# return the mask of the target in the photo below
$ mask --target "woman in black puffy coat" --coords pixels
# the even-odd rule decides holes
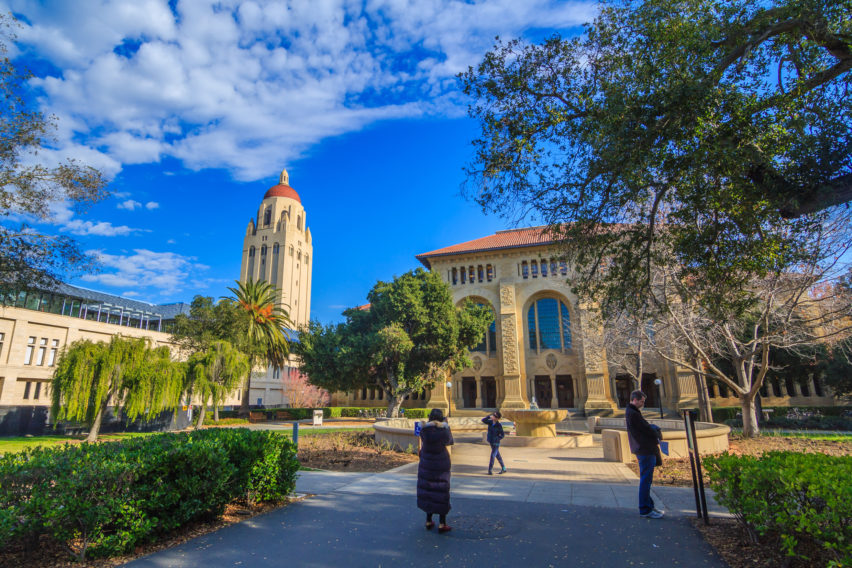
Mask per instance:
[[[426,513],[426,529],[434,528],[433,515],[439,514],[439,533],[449,532],[452,528],[446,524],[446,516],[450,509],[450,477],[451,461],[447,446],[454,445],[453,437],[442,411],[434,408],[430,413],[428,421],[423,423],[420,433],[421,444],[417,488],[417,506]]]

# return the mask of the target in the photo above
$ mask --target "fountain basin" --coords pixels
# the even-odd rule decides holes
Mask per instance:
[[[535,410],[527,409],[506,409],[501,411],[503,416],[515,424],[516,432],[519,437],[556,438],[557,435],[555,425],[563,420],[567,417],[567,410],[540,409]]]

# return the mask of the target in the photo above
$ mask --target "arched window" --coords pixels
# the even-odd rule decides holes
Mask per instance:
[[[265,210],[264,217],[264,221],[263,226],[268,227],[271,223],[272,216],[272,212],[273,212],[271,207],[270,207]]]
[[[302,223],[301,216],[299,215],[297,215],[297,220],[296,225],[297,223],[297,229],[301,231],[302,227]]]
[[[530,349],[538,351],[549,349],[563,350],[571,348],[571,332],[569,311],[565,303],[554,298],[541,298],[531,305],[528,312],[528,323],[529,345]]]
[[[247,278],[253,279],[255,258],[255,247],[251,246],[249,250],[248,257]]]
[[[278,271],[279,261],[279,244],[275,243],[273,246],[272,258],[271,275],[270,282],[273,286],[277,284]]]
[[[496,355],[496,319],[492,319],[492,320],[483,336],[482,341],[471,351],[481,352],[486,354],[486,356],[492,356]],[[482,306],[486,306],[488,305],[477,302],[477,305]]]

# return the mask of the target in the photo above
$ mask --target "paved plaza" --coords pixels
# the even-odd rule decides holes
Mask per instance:
[[[689,488],[654,487],[653,495],[658,507],[667,510],[666,518],[657,521],[638,517],[636,477],[626,465],[604,461],[601,447],[548,450],[506,447],[503,452],[509,472],[503,475],[485,475],[489,450],[475,438],[459,438],[453,450],[452,506],[448,521],[454,530],[445,535],[423,529],[424,515],[415,507],[416,462],[382,474],[301,471],[296,490],[302,499],[282,508],[127,564],[134,567],[305,566],[339,566],[356,567],[521,565],[525,568],[570,565],[588,567],[625,566],[662,567],[679,566],[726,566],[690,525],[687,517],[696,515],[693,493]],[[727,514],[710,498],[711,515]]]

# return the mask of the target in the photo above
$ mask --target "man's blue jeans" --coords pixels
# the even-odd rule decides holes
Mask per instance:
[[[656,455],[637,455],[640,473],[639,488],[639,510],[640,514],[649,514],[654,508],[654,502],[650,494],[654,470],[656,463]]]
[[[495,458],[499,461],[501,468],[505,469],[505,466],[502,457],[499,452],[500,445],[499,444],[491,444],[491,452],[488,471],[492,471],[493,466]]]

